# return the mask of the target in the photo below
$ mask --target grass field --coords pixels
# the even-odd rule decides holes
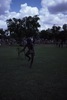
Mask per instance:
[[[66,47],[62,48],[61,48],[54,46],[40,45],[36,45],[35,48],[35,56],[32,68],[30,70],[29,65],[29,63],[25,57],[23,53],[21,54],[20,58],[18,58],[17,53],[17,47],[0,47],[0,100],[67,100],[67,49]]]

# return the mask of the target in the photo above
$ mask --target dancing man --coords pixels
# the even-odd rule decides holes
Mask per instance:
[[[34,56],[35,52],[34,54],[34,47],[33,43],[30,38],[27,38],[27,42],[23,49],[19,51],[19,54],[24,51],[25,51],[26,47],[27,49],[27,50],[25,54],[25,55],[28,59],[29,62],[30,60],[30,69],[32,67]]]

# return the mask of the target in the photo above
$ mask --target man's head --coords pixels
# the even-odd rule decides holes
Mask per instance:
[[[27,38],[27,43],[31,43],[32,42],[30,38]]]

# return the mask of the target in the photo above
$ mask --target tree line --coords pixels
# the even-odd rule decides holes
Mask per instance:
[[[6,30],[0,29],[0,39],[12,38],[16,40],[17,43],[21,43],[22,39],[25,37],[33,37],[35,39],[41,39],[42,40],[43,38],[44,42],[46,40],[51,40],[56,41],[57,44],[58,41],[62,41],[60,42],[62,43],[67,41],[67,24],[64,24],[62,27],[62,28],[59,26],[53,25],[51,29],[49,28],[45,30],[46,29],[39,31],[40,23],[39,25],[39,21],[40,19],[38,15],[36,15],[32,17],[32,16],[25,17],[21,19],[14,18],[10,19],[7,19],[6,21],[7,25],[7,29]]]

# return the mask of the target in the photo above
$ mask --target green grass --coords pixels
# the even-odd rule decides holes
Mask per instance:
[[[30,70],[29,65],[29,63],[25,57],[23,53],[21,54],[20,58],[18,58],[17,53],[17,47],[0,47],[0,100],[66,100],[67,86],[67,49],[66,47],[62,48],[57,47],[53,46],[41,45],[36,45],[35,48],[35,56],[32,68]]]

